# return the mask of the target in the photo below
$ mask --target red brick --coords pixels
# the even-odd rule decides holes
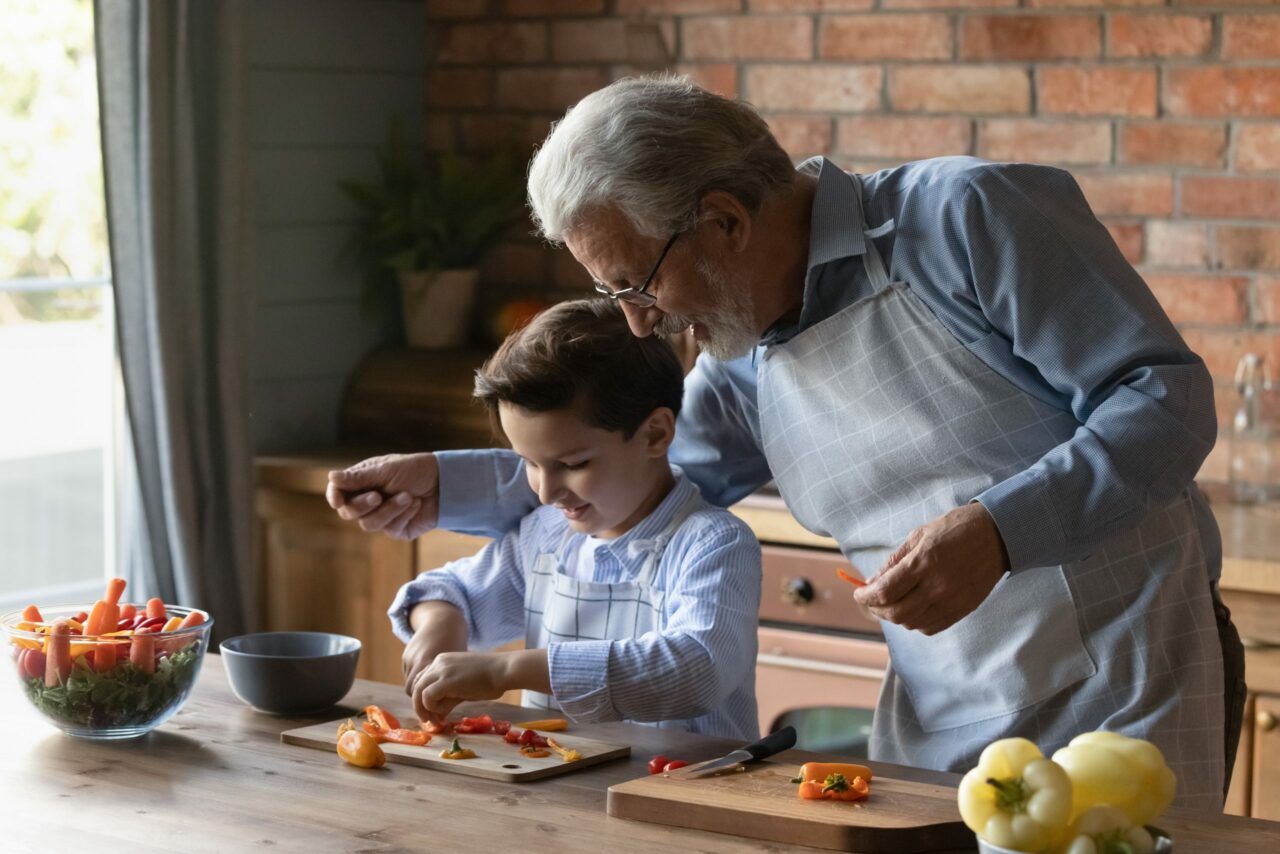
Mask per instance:
[[[1219,324],[1241,324],[1245,322],[1248,299],[1248,278],[1243,276],[1223,276],[1169,273],[1147,273],[1144,278],[1168,315],[1176,323]]]
[[[469,151],[488,151],[510,144],[532,155],[532,148],[543,141],[549,132],[552,118],[546,117],[488,112],[462,115],[458,118],[463,148]]]
[[[1213,6],[1217,7],[1228,6],[1268,6],[1275,5],[1278,0],[1173,0],[1171,5],[1178,6],[1190,6],[1194,7],[1203,6]]]
[[[1173,210],[1173,177],[1167,173],[1146,172],[1138,173],[1107,171],[1082,173],[1074,175],[1095,214],[1102,216],[1170,216]]]
[[[1222,23],[1223,29],[1222,57],[1226,59],[1239,59],[1256,58],[1267,59],[1280,58],[1280,15],[1224,15]]]
[[[617,15],[645,15],[720,12],[736,12],[742,10],[743,0],[617,0]]]
[[[1097,7],[1108,7],[1165,6],[1168,0],[1025,0],[1024,5],[1031,8]]]
[[[832,119],[824,116],[802,116],[772,115],[767,117],[768,124],[782,147],[796,160],[830,152],[832,135]]]
[[[1105,226],[1126,260],[1131,264],[1137,264],[1141,263],[1143,256],[1144,236],[1142,224],[1133,222],[1104,221]]]
[[[977,128],[977,151],[979,157],[1001,161],[1026,161],[1075,164],[1109,163],[1111,152],[1111,130],[1108,122],[1083,122],[1077,123],[1051,122],[1028,119],[994,119],[979,121]]]
[[[864,61],[883,59],[949,59],[952,55],[952,28],[948,17],[943,15],[914,14],[908,15],[878,14],[874,15],[829,17],[822,21],[819,32],[819,55],[825,59],[846,59]]]
[[[1048,66],[1037,70],[1038,109],[1042,114],[1155,116],[1157,111],[1157,71],[1153,68]]]
[[[606,4],[605,0],[502,0],[501,9],[503,14],[520,17],[570,16],[598,14],[604,12]],[[436,0],[429,0],[428,7],[435,5]]]
[[[432,0],[425,4],[426,17],[430,19],[467,18],[480,17],[487,12],[488,0]]]
[[[595,68],[540,68],[503,70],[498,71],[496,104],[500,107],[515,109],[554,112],[561,112],[588,94],[608,84],[609,78],[606,70]]]
[[[620,62],[666,64],[674,57],[674,29],[669,22],[664,23],[652,20],[628,20],[616,18],[557,22],[551,25],[551,58],[554,63],[603,62]]]
[[[1274,123],[1238,125],[1236,130],[1235,161],[1236,168],[1242,171],[1271,171],[1280,170],[1280,124]]]
[[[892,159],[901,162],[937,156],[970,154],[972,131],[971,120],[960,118],[896,117],[867,116],[842,118],[837,121],[836,150],[842,154],[855,157]]]
[[[1256,227],[1223,225],[1215,228],[1216,253],[1215,266],[1222,269],[1241,269],[1280,270],[1280,227]]]
[[[1208,228],[1202,223],[1160,220],[1148,220],[1146,227],[1146,264],[1152,267],[1206,269],[1209,265]]]
[[[1139,15],[1115,14],[1110,16],[1108,31],[1108,57],[1193,57],[1205,55],[1212,45],[1212,21],[1206,16],[1159,14]]]
[[[813,55],[813,19],[807,16],[764,16],[760,17],[698,17],[685,19],[682,23],[681,49],[684,60],[798,59],[810,59]]]
[[[1163,121],[1157,122],[1126,123],[1121,128],[1120,162],[1125,163],[1192,166],[1207,168],[1219,168],[1224,165],[1226,148],[1226,127],[1220,124],[1197,124]]]
[[[1239,360],[1246,352],[1254,352],[1262,355],[1267,363],[1273,366],[1280,364],[1280,334],[1267,332],[1234,331],[1194,328],[1182,329],[1183,337],[1192,350],[1203,358],[1211,374],[1217,379],[1229,381],[1233,378]]]
[[[511,23],[455,24],[440,27],[441,39],[435,58],[441,63],[501,63],[512,64],[544,61],[547,55],[547,27],[544,23],[526,22]]]
[[[1165,108],[1170,115],[1220,117],[1257,117],[1280,116],[1280,67],[1232,67],[1211,66],[1207,67],[1171,67],[1166,71]]]
[[[1280,219],[1280,179],[1245,178],[1237,177],[1208,177],[1187,175],[1182,177],[1182,190],[1181,199],[1183,216],[1192,216],[1237,219]]]
[[[495,75],[493,71],[485,69],[455,68],[437,68],[427,71],[426,80],[427,108],[477,108],[489,106],[493,101]]]
[[[1030,86],[1029,73],[1021,68],[990,66],[930,65],[897,67],[890,70],[889,98],[893,111],[959,112],[971,114],[1027,113],[1030,108]]]
[[[814,64],[800,65],[760,65],[747,67],[746,97],[759,108],[766,110],[824,111],[871,111],[879,108],[882,83],[882,71],[875,67]]]
[[[1020,0],[882,0],[882,7],[886,9],[931,9],[935,8],[958,9],[963,9],[989,7],[1016,7]]]
[[[748,0],[748,9],[752,12],[819,12],[864,11],[871,9],[875,5],[875,0]]]
[[[678,73],[687,75],[697,84],[708,90],[729,98],[738,98],[738,70],[736,65],[730,64],[681,64],[675,67]]]
[[[1098,16],[1070,15],[976,15],[963,18],[960,43],[960,58],[974,60],[1028,60],[1097,58],[1100,54],[1101,28]]]
[[[1258,278],[1255,287],[1256,322],[1264,324],[1280,324],[1280,277],[1264,276]],[[1272,365],[1273,370],[1280,369],[1280,365]]]

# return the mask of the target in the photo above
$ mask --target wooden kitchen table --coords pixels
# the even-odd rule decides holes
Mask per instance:
[[[816,850],[607,817],[606,790],[612,784],[646,775],[646,760],[659,753],[694,761],[720,755],[738,744],[680,732],[617,723],[574,727],[575,734],[633,746],[632,757],[538,782],[511,784],[403,766],[372,772],[344,765],[334,753],[282,744],[278,734],[287,729],[352,714],[370,702],[404,710],[408,701],[399,686],[358,680],[342,708],[313,717],[274,717],[254,712],[231,694],[219,656],[207,655],[196,691],[180,713],[146,738],[124,742],[90,742],[67,737],[48,726],[20,695],[16,681],[6,675],[0,692],[4,745],[0,752],[0,803],[6,816],[0,850],[33,854],[143,852],[235,854],[242,852],[499,852],[512,850],[570,852],[650,852],[812,851]],[[1159,823],[1172,832],[1179,854],[1280,851],[1280,824],[1243,818],[1172,813]],[[957,775],[875,764],[887,776],[955,785]],[[530,713],[490,702],[465,707],[517,720]],[[798,762],[816,756],[794,750],[786,756]]]

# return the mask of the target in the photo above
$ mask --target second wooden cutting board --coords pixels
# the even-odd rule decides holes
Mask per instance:
[[[517,745],[506,743],[499,734],[459,735],[462,746],[475,750],[477,758],[464,760],[445,760],[438,754],[450,745],[451,736],[435,736],[427,746],[414,746],[386,743],[381,745],[389,763],[403,764],[507,782],[527,782],[567,773],[606,761],[629,756],[631,751],[629,746],[606,743],[561,732],[549,734],[562,746],[580,751],[584,757],[572,762],[565,762],[556,754],[542,758],[531,758],[520,755]],[[346,719],[281,732],[281,742],[335,752],[338,728]]]
[[[767,761],[747,765],[742,771],[695,779],[676,772],[616,784],[608,789],[607,814],[617,817],[724,833],[750,838],[869,854],[899,854],[974,849],[974,834],[960,821],[954,788],[875,776],[869,798],[863,802],[800,801],[791,780],[799,765]]]

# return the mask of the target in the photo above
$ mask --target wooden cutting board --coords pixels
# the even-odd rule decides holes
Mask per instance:
[[[499,734],[459,735],[461,745],[477,752],[477,758],[464,760],[444,760],[438,754],[449,746],[452,736],[435,736],[429,744],[422,747],[387,743],[381,745],[388,762],[434,769],[459,774],[515,783],[532,781],[563,774],[614,759],[630,756],[630,746],[606,743],[562,732],[549,734],[562,746],[579,750],[584,758],[566,763],[556,753],[544,758],[529,758],[520,754],[517,745],[507,744]],[[281,742],[335,752],[338,728],[346,718],[330,722],[281,732]]]
[[[869,854],[905,854],[975,848],[974,835],[959,819],[955,788],[880,777],[872,779],[870,797],[862,802],[801,801],[791,780],[800,766],[766,761],[745,766],[745,770],[695,780],[678,772],[634,780],[612,786],[608,789],[607,808],[609,816],[724,833],[743,837]]]

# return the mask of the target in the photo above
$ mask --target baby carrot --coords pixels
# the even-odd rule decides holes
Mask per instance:
[[[197,610],[193,610],[181,620],[177,629],[184,629],[200,625],[205,622],[205,616],[204,612]]]
[[[25,607],[22,616],[25,621],[40,623],[44,621],[37,606],[32,604]]]
[[[148,619],[158,617],[163,619],[167,619],[167,614],[162,598],[154,597],[147,601],[145,613]]]
[[[117,649],[115,643],[100,643],[95,646],[93,663],[94,669],[98,672],[107,672],[112,670],[116,667],[117,653]]]
[[[137,612],[137,607],[133,604],[125,604],[120,606],[119,621],[132,620]]]
[[[94,604],[87,619],[84,624],[84,634],[87,636],[96,635],[104,631],[105,619],[107,615],[108,603],[103,600],[98,600]],[[106,630],[114,630],[116,627],[116,623],[112,623]]]
[[[130,662],[135,669],[143,673],[150,674],[155,673],[155,637],[150,634],[135,634],[132,639],[130,649]]]
[[[857,587],[862,587],[866,586],[867,582],[848,573],[839,568],[836,568],[836,573],[838,577],[852,584]]]
[[[122,578],[116,577],[109,580],[106,589],[105,601],[112,605],[118,605],[121,596],[126,586],[126,581]]]
[[[48,640],[46,656],[45,683],[46,687],[52,687],[65,682],[71,671],[72,665],[70,635],[68,625],[63,621],[59,620],[53,624]]]

